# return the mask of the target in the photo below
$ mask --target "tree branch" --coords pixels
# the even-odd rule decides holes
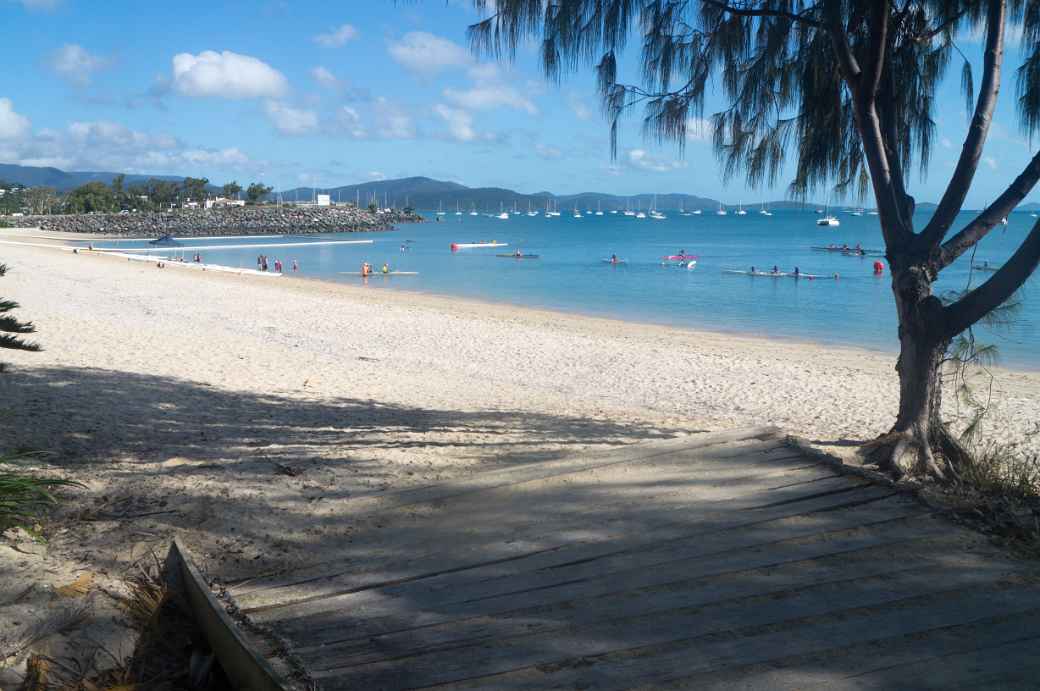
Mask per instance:
[[[966,251],[980,241],[1028,195],[1040,179],[1040,152],[1038,152],[1022,172],[1000,196],[965,227],[941,246],[932,268],[937,273],[951,264]]]
[[[1040,261],[1040,221],[1038,221],[1029,234],[1007,263],[982,284],[954,303],[944,308],[944,320],[947,338],[951,338],[968,328],[1011,297],[1033,273]]]
[[[921,234],[922,241],[928,246],[939,246],[961,209],[978,167],[991,123],[999,92],[1006,18],[1006,0],[991,0],[987,16],[987,37],[984,57],[983,78],[973,118],[956,167],[937,209]]]
[[[720,0],[702,0],[702,3],[708,5],[718,8],[723,11],[737,16],[754,17],[775,17],[784,18],[819,28],[823,27],[822,23],[805,16],[804,13],[798,14],[780,10],[756,9],[744,7],[736,7]]]
[[[871,7],[870,26],[870,59],[865,76],[863,98],[875,101],[879,89],[888,45],[889,0],[874,0]]]

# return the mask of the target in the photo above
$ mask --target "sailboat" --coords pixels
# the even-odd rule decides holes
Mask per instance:
[[[825,207],[824,216],[816,221],[817,226],[840,226],[840,221],[836,217],[831,215],[828,213],[829,207]]]
[[[510,216],[509,214],[503,210],[504,205],[500,201],[500,213],[495,217],[501,220],[509,220]]]
[[[603,214],[601,207],[601,201],[598,201],[597,206],[597,210],[595,213],[596,216],[602,216]]]
[[[472,203],[471,210],[472,211],[468,214],[471,216],[478,216],[479,214],[477,210],[476,211],[476,207],[475,203]]]
[[[764,202],[763,201],[762,206],[762,207],[759,213],[764,216],[772,216],[772,214],[768,209]]]
[[[728,213],[720,201],[719,205],[719,209],[714,213],[719,216],[724,216],[728,215]]]
[[[438,210],[436,213],[437,216],[442,216],[446,215],[443,209],[443,205],[442,201],[439,201],[439,205]]]
[[[656,206],[657,200],[656,193],[653,198],[653,202],[652,207],[649,214],[652,219],[657,220],[663,220],[667,217],[658,211]]]
[[[529,199],[529,208],[527,214],[530,217],[534,217],[538,215],[538,213],[537,212],[533,210],[531,201]]]
[[[462,216],[462,213],[459,207],[459,203],[457,199],[455,216]]]
[[[742,204],[738,201],[738,209],[736,213],[736,215],[740,216],[744,216],[747,215],[747,211],[742,208]]]

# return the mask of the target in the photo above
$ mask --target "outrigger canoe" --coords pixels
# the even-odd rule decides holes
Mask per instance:
[[[797,274],[793,272],[771,272],[735,270],[724,269],[723,273],[735,275],[744,275],[752,277],[781,278],[787,278],[815,280],[837,279],[839,275],[822,275],[810,274],[802,272]]]
[[[850,248],[829,246],[813,246],[811,249],[815,251],[820,251],[824,252],[837,253],[848,256],[874,256],[878,257],[885,256],[884,252],[879,250]]]
[[[377,271],[373,271],[366,277],[375,277],[380,276],[384,277],[397,276],[414,276],[418,275],[418,272],[404,271],[391,271],[387,272]],[[364,276],[361,272],[338,272],[343,275]]]

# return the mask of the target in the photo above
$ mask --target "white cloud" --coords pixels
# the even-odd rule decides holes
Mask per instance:
[[[694,117],[687,120],[686,125],[686,141],[711,141],[713,131],[711,121],[703,118],[698,118]]]
[[[492,81],[498,79],[499,75],[498,66],[494,63],[483,63],[474,65],[467,71],[468,76],[475,81]]]
[[[433,109],[436,114],[443,119],[447,126],[451,138],[464,142],[474,141],[479,136],[473,128],[473,120],[471,114],[463,110],[459,109],[451,108],[443,104],[436,104]]]
[[[31,125],[30,120],[24,116],[14,111],[13,103],[11,99],[7,98],[0,98],[0,140],[7,139],[13,139],[21,137],[29,132]]]
[[[375,100],[374,111],[378,136],[388,139],[413,139],[416,134],[415,126],[410,115],[399,106],[389,101],[384,97],[380,97]]]
[[[374,181],[378,181],[385,180],[387,176],[383,172],[377,171],[369,171],[366,175],[367,179]]]
[[[316,66],[309,72],[312,79],[321,85],[327,88],[334,89],[340,87],[340,81],[333,73],[323,66]]]
[[[187,146],[174,136],[164,133],[152,134],[130,129],[121,124],[109,121],[78,121],[70,123],[64,130],[41,130],[32,135],[28,135],[28,121],[25,122],[21,136],[11,141],[0,141],[0,159],[26,165],[53,166],[69,170],[105,170],[144,174],[168,174],[182,172],[186,174],[209,174],[219,170],[243,171],[256,169],[258,164],[237,148],[210,149]],[[0,99],[0,131],[3,126],[4,99]]]
[[[667,160],[654,157],[642,149],[629,149],[626,153],[625,160],[626,164],[633,168],[640,170],[654,172],[667,172],[687,167],[684,161]]]
[[[535,153],[541,158],[548,160],[554,160],[562,158],[562,151],[558,148],[538,143],[535,147]]]
[[[319,34],[313,37],[314,42],[326,47],[339,47],[344,45],[358,36],[358,30],[353,26],[349,24],[344,24],[339,27],[332,30],[330,32]]]
[[[318,126],[318,116],[314,111],[303,109],[294,108],[278,101],[268,101],[265,106],[265,110],[269,119],[278,131],[284,134],[295,135],[307,134],[316,130]]]
[[[986,156],[981,160],[992,170],[997,170],[998,166],[996,159],[990,156]]]
[[[940,143],[943,148],[951,149],[953,145],[950,139],[946,137],[941,137]]]
[[[356,139],[362,139],[367,138],[368,133],[363,124],[360,115],[357,110],[349,106],[341,106],[336,113],[335,129],[343,132]]]
[[[525,111],[531,114],[537,114],[538,109],[531,101],[509,86],[501,84],[480,84],[471,89],[462,91],[451,89],[445,89],[443,93],[446,98],[457,106],[474,110],[491,109],[499,107],[506,107]]]
[[[173,59],[173,87],[184,95],[200,97],[249,98],[278,97],[287,91],[288,82],[280,72],[257,58],[226,51],[204,51],[196,56],[188,53],[177,54]]]
[[[425,76],[432,76],[450,67],[464,67],[470,65],[472,61],[468,52],[456,43],[426,32],[410,32],[397,41],[389,41],[388,52],[394,60],[410,71]]]
[[[53,72],[71,85],[83,87],[89,85],[94,73],[108,66],[109,60],[91,53],[78,44],[66,44],[49,57],[48,65]]]

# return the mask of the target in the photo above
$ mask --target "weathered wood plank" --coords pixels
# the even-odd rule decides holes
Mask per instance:
[[[652,460],[643,459],[643,465],[626,471],[616,467],[625,463],[611,459],[612,474],[583,470],[585,482],[597,486],[627,480],[629,490],[635,485],[636,469],[646,480],[646,491],[640,496],[627,496],[618,490],[612,498],[613,510],[646,508],[648,502],[679,492],[689,493],[695,486],[702,495],[700,501],[720,501],[740,494],[740,482],[753,485],[790,474],[794,483],[804,474],[805,480],[836,476],[830,467],[806,460],[783,446],[772,444],[751,449],[736,462],[724,463],[696,454],[679,453],[662,455]],[[378,544],[389,526],[398,531],[394,544],[408,543],[409,535],[401,536],[400,531],[414,530],[416,534],[413,539],[416,546],[429,542],[428,530],[435,520],[438,528],[448,530],[450,526],[472,527],[472,515],[482,512],[494,512],[511,525],[545,528],[546,522],[536,511],[573,514],[573,525],[586,525],[590,508],[582,502],[562,501],[555,493],[544,491],[547,486],[574,486],[574,478],[568,474],[555,474],[530,480],[528,484],[536,484],[540,492],[529,486],[523,488],[513,485],[488,487],[481,493],[459,495],[452,504],[437,504],[424,512],[395,515],[392,522],[387,521],[387,512],[379,512],[381,530],[372,531],[371,541]],[[344,570],[342,562],[330,560],[302,568],[251,579],[229,588],[230,592],[244,603],[255,593],[336,575]],[[523,493],[527,511],[516,511],[514,506],[507,507],[504,497],[514,501]],[[677,506],[662,502],[654,509],[658,513],[683,510],[689,503]],[[568,524],[555,524],[556,532],[567,528]],[[355,540],[360,544],[364,543],[366,536],[361,533]],[[486,520],[481,525],[497,525],[496,521]],[[785,483],[778,480],[768,486],[776,487]],[[598,465],[593,471],[603,471]]]
[[[796,504],[803,505],[821,497],[853,493],[869,484],[850,482],[841,477],[810,473],[805,474],[816,481],[777,489],[769,485],[771,478],[760,480],[760,490],[754,493],[751,480],[742,488],[717,493],[699,503],[700,512],[683,511],[685,503],[675,502],[665,508],[651,507],[640,513],[628,513],[615,505],[589,500],[597,508],[592,512],[563,520],[522,501],[518,505],[502,503],[495,511],[475,511],[467,514],[462,525],[445,525],[431,518],[427,528],[415,527],[415,540],[396,541],[391,549],[380,545],[355,544],[352,549],[355,559],[332,572],[309,576],[287,577],[289,583],[255,590],[236,597],[246,611],[257,611],[267,606],[278,606],[352,590],[365,585],[425,573],[433,573],[480,564],[586,545],[610,543],[650,534],[666,539],[687,535],[704,523],[698,519],[703,513],[710,517],[726,512],[720,507],[728,507],[732,516],[742,509],[748,512],[744,522],[754,522],[752,512],[761,513],[780,507]],[[431,552],[431,545],[450,545],[450,549],[437,548]],[[511,521],[509,514],[522,516]]]
[[[878,550],[871,550],[872,559],[854,558],[815,560],[700,579],[686,579],[658,586],[622,591],[496,617],[478,617],[362,638],[353,637],[341,643],[294,649],[316,671],[479,645],[566,632],[595,636],[595,627],[652,617],[659,624],[676,612],[697,610],[698,616],[712,617],[713,606],[763,603],[754,614],[763,615],[785,597],[809,602],[797,605],[801,616],[806,616],[817,607],[834,607],[837,600],[844,608],[926,593],[945,572],[947,568],[918,554],[919,544],[911,548],[889,553],[889,559],[880,559]],[[971,579],[985,571],[989,574],[984,581],[1006,573],[1008,568],[989,565],[972,572]]]
[[[633,589],[652,587],[693,578],[700,578],[760,568],[909,540],[934,537],[935,531],[931,524],[896,525],[890,517],[875,516],[872,522],[868,517],[856,518],[867,523],[865,527],[844,525],[829,531],[814,527],[796,537],[780,529],[760,540],[748,540],[740,547],[721,545],[691,545],[680,555],[664,553],[636,561],[626,561],[609,571],[591,563],[583,563],[583,577],[568,577],[568,573],[551,570],[490,582],[480,591],[475,584],[462,589],[418,597],[395,597],[364,593],[357,599],[342,598],[339,610],[330,606],[302,618],[278,621],[275,628],[307,645],[317,641],[329,631],[335,635],[346,617],[356,631],[367,630],[367,619],[411,615],[419,625],[428,625],[470,616],[488,616],[528,607],[542,607],[575,599],[596,597]]]
[[[1028,610],[1007,616],[984,619],[973,623],[939,628],[925,632],[864,642],[837,650],[829,649],[817,654],[786,656],[784,650],[776,650],[777,656],[755,664],[728,667],[709,673],[695,673],[666,682],[658,680],[652,684],[636,687],[640,689],[696,689],[700,691],[725,691],[739,689],[849,689],[898,688],[896,682],[903,674],[902,670],[919,666],[929,669],[944,657],[991,649],[1033,638],[1037,635],[1037,621],[1040,611]]]
[[[995,587],[974,588],[875,607],[845,610],[831,616],[786,621],[773,626],[742,627],[709,635],[677,639],[669,644],[645,646],[594,656],[579,657],[553,664],[533,665],[494,675],[469,674],[466,678],[444,681],[444,686],[455,684],[457,688],[510,689],[572,688],[625,689],[644,685],[653,688],[678,678],[692,678],[690,674],[767,661],[782,650],[790,654],[820,654],[867,642],[926,633],[932,630],[1034,610],[1040,605],[1040,590],[1030,585],[1002,584]],[[422,685],[427,673],[412,665],[396,669],[397,676],[366,688],[411,688]],[[320,675],[322,685],[329,690],[347,688],[360,677],[327,672]]]

